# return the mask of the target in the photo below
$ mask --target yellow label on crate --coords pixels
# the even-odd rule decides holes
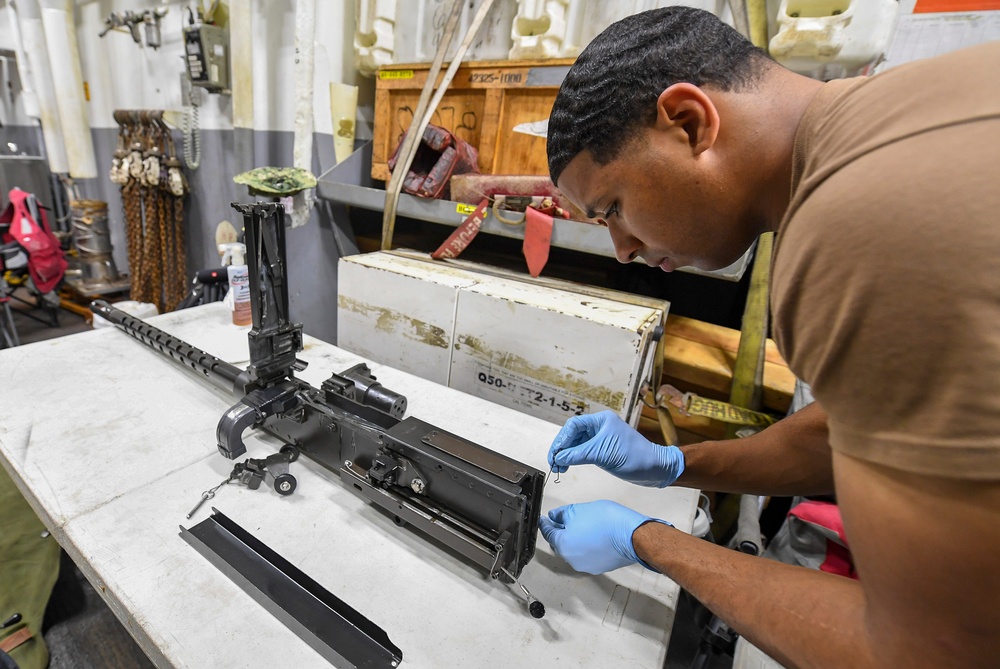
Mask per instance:
[[[383,80],[395,80],[412,79],[414,76],[414,70],[383,70],[379,72],[379,78]]]
[[[463,215],[469,215],[476,211],[477,207],[476,205],[461,203],[456,204],[456,212]]]

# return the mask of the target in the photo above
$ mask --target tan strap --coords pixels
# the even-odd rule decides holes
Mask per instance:
[[[740,342],[734,365],[730,395],[728,404],[753,411],[760,409],[763,389],[763,375],[766,339],[768,328],[768,305],[771,261],[774,233],[765,233],[758,238],[753,270],[742,322]],[[727,438],[734,438],[736,430],[731,426],[727,431]],[[735,425],[741,424],[736,421],[725,421]]]
[[[673,405],[682,415],[698,416],[717,420],[735,426],[750,426],[758,429],[762,429],[776,422],[774,417],[766,413],[755,411],[724,402],[702,397],[690,392],[683,392],[672,386],[666,384],[660,387],[655,397],[655,404],[650,404],[644,394],[643,401],[649,406],[658,410],[665,409],[668,404]]]
[[[33,637],[32,633],[28,627],[22,627],[22,628],[1,640],[0,641],[0,650],[8,653]]]

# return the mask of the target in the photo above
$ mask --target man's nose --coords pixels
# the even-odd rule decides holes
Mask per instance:
[[[617,231],[609,227],[609,229],[614,247],[616,259],[621,263],[626,264],[632,262],[636,257],[641,247],[641,242],[629,234]]]

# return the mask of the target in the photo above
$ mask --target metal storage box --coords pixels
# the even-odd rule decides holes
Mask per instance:
[[[340,259],[338,285],[338,345],[373,360],[562,425],[571,415],[611,409],[635,426],[641,410],[640,389],[649,376],[668,306],[666,302],[549,279],[533,280],[528,277],[470,263],[433,261],[419,253],[379,252]]]

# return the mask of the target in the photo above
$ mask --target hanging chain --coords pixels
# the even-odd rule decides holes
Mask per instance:
[[[186,251],[184,240],[184,197],[187,187],[168,127],[162,122],[162,111],[116,110],[114,116],[119,125],[118,144],[113,157],[109,179],[120,186],[126,230],[132,299],[155,304],[161,313],[173,310],[183,300],[187,287]]]

